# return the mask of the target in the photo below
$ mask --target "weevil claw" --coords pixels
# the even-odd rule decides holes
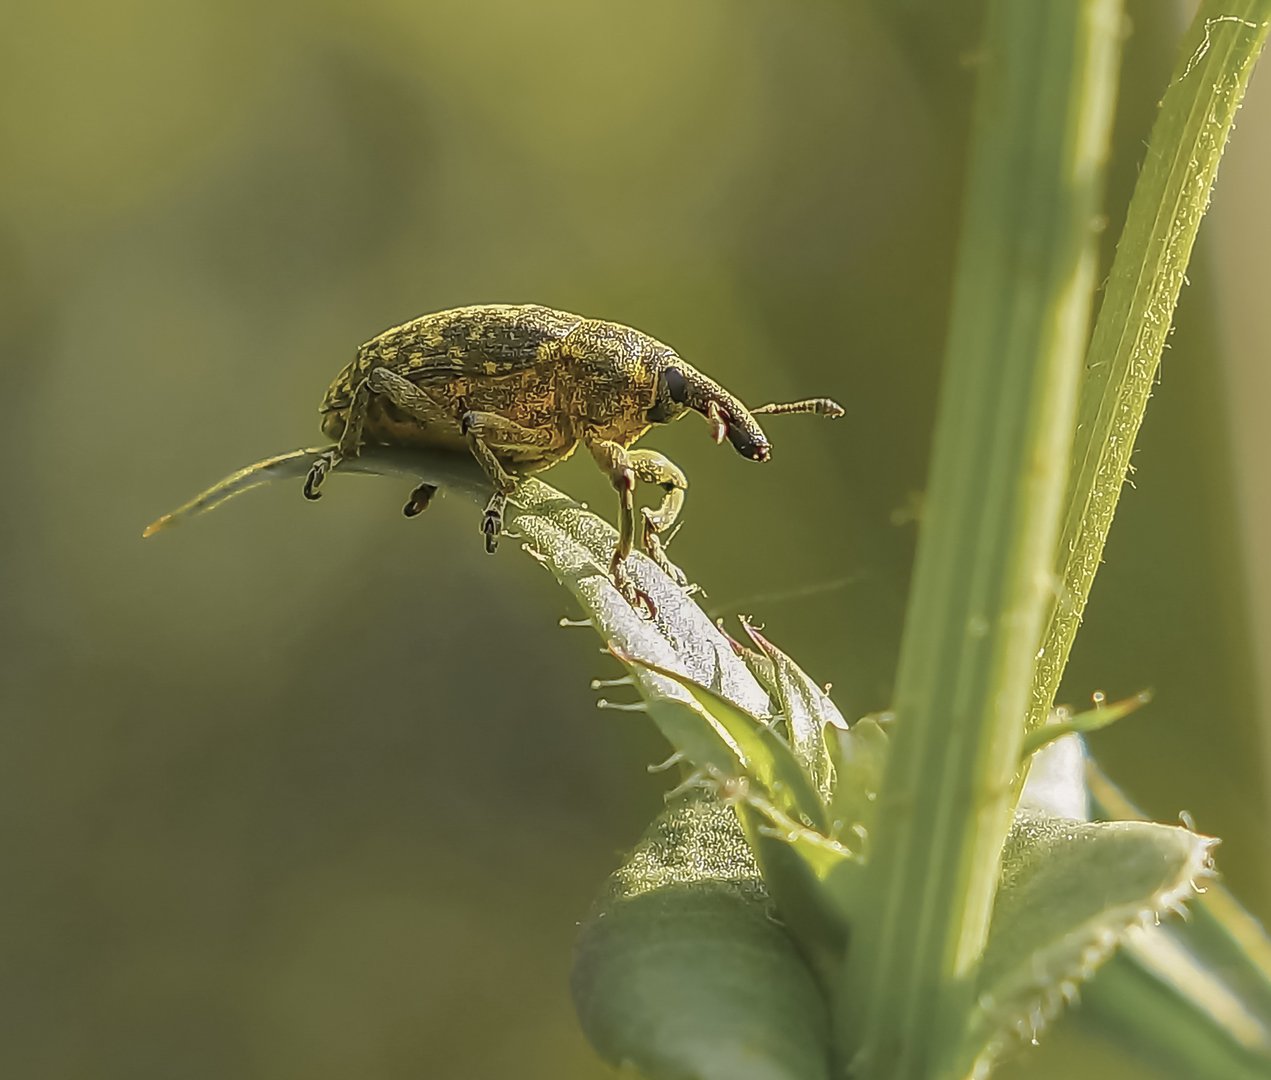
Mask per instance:
[[[501,517],[498,513],[487,510],[483,518],[482,531],[485,537],[485,546],[487,553],[494,554],[497,550],[501,528]]]
[[[651,621],[656,617],[658,609],[656,604],[648,593],[636,586],[628,575],[616,551],[610,565],[610,577],[615,587],[623,597],[641,617]]]
[[[321,498],[322,493],[320,489],[327,475],[334,463],[329,454],[323,454],[314,461],[305,480],[303,490],[304,497],[311,501],[316,501]]]
[[[684,572],[667,557],[664,546],[657,531],[652,526],[648,519],[649,512],[645,509],[646,525],[643,534],[643,546],[647,555],[678,586],[685,589],[688,585],[688,580]]]
[[[403,515],[409,518],[419,515],[427,509],[438,488],[434,485],[426,483],[420,483],[412,492],[403,508]]]
[[[482,531],[485,537],[485,545],[487,553],[492,554],[496,552],[503,525],[503,511],[508,497],[500,492],[496,492],[491,498],[484,512],[482,523]]]

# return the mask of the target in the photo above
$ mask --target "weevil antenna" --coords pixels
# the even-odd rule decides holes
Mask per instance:
[[[830,398],[813,398],[787,403],[769,403],[751,410],[752,414],[765,414],[770,415],[804,413],[810,413],[835,418],[845,415],[845,409]]]

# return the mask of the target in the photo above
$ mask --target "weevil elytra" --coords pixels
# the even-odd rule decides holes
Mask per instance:
[[[584,445],[619,493],[619,537],[610,568],[616,583],[631,598],[621,566],[636,541],[635,480],[659,485],[665,492],[657,509],[642,509],[641,546],[660,566],[679,577],[664,555],[661,538],[680,515],[688,480],[679,468],[656,451],[629,448],[654,425],[667,424],[693,411],[706,418],[716,443],[727,439],[745,459],[767,461],[771,446],[754,417],[760,414],[801,413],[841,416],[844,410],[830,399],[820,398],[748,409],[735,396],[682,360],[672,348],[631,327],[532,305],[489,304],[459,308],[422,316],[378,335],[359,347],[355,359],[334,379],[321,404],[322,430],[338,444],[315,463],[304,484],[306,498],[319,499],[325,477],[366,442],[469,450],[496,488],[481,522],[488,552],[496,550],[505,505],[520,475],[549,468]],[[412,517],[426,507],[436,488],[422,483],[411,494],[403,513]]]

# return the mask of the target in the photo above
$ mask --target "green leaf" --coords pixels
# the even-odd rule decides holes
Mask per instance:
[[[688,594],[639,551],[632,554],[625,565],[632,580],[654,603],[656,614],[650,620],[634,610],[610,580],[608,569],[618,534],[609,524],[552,488],[534,479],[523,480],[513,498],[509,524],[524,540],[526,549],[581,601],[599,635],[620,653],[676,672],[724,696],[755,717],[771,716],[769,697],[734,652],[729,641]],[[689,700],[689,695],[672,680],[652,672],[634,672],[643,689],[665,697]]]
[[[1075,993],[1077,987],[1135,930],[1180,909],[1183,901],[1195,895],[1198,881],[1211,875],[1210,854],[1214,841],[1183,828],[1140,822],[1081,822],[1025,811],[1018,815],[1004,851],[1001,881],[964,1050],[967,1059],[987,1063],[1018,1038],[1031,1038]]]
[[[626,563],[632,581],[652,599],[658,611],[654,619],[645,619],[622,597],[607,574],[617,534],[611,526],[560,492],[534,479],[522,480],[505,516],[510,540],[519,535],[528,551],[579,599],[598,635],[622,652],[674,670],[721,693],[756,717],[771,715],[770,698],[734,651],[731,643],[684,590],[638,551]],[[342,462],[334,480],[345,474],[405,476],[413,484],[423,480],[481,503],[490,496],[489,482],[471,455],[452,452],[368,445],[355,457]],[[296,449],[240,469],[146,528],[147,537],[214,509],[242,493],[270,483],[292,481],[299,485],[316,457],[332,447]],[[643,688],[688,702],[692,697],[671,679],[647,671],[635,673]]]
[[[820,1080],[828,1076],[828,1030],[824,1000],[810,968],[775,915],[733,807],[683,796],[660,816],[626,865],[615,874],[579,939],[574,978],[575,997],[584,1031],[607,1060],[636,1067],[654,1080],[747,1076],[775,1080]],[[740,733],[777,792],[818,819],[819,799],[787,747],[761,719],[771,716],[771,701],[724,636],[686,593],[639,553],[627,563],[632,580],[654,601],[656,616],[648,620],[633,610],[606,573],[617,532],[571,499],[538,481],[526,480],[509,505],[508,530],[520,533],[527,549],[579,598],[593,627],[613,648],[662,670],[634,663],[631,675],[672,744],[731,777],[743,777],[741,761],[722,736],[730,729],[708,715],[702,700],[724,713],[733,730]],[[464,455],[369,446],[340,469],[358,473],[407,475],[484,501],[489,490],[476,464]],[[204,512],[261,483],[302,479],[321,448],[293,451],[240,470],[160,521],[162,528]],[[781,880],[793,876],[820,921],[819,899],[803,885],[817,878],[802,861]]]
[[[846,731],[835,728],[826,730],[827,748],[832,760],[835,779],[830,806],[830,815],[836,835],[850,834],[857,839],[845,840],[850,846],[867,845],[877,810],[879,793],[889,750],[889,736],[877,717],[867,716],[857,721]]]
[[[605,1060],[658,1080],[830,1080],[829,1026],[825,1002],[812,973],[773,914],[733,811],[701,798],[681,798],[660,815],[623,867],[616,873],[578,939],[572,981],[574,1000],[585,1033]]]
[[[823,996],[818,987],[842,953],[840,934],[857,909],[859,858],[790,817],[759,792],[738,799],[751,844],[730,807],[706,800],[681,798],[657,821],[631,860],[615,875],[580,940],[574,983],[585,1030],[609,1060],[637,1067],[655,1080],[733,1075],[792,1080],[828,1076],[829,1041]],[[509,519],[531,540],[533,552],[585,602],[595,629],[651,656],[667,649],[677,672],[672,678],[639,667],[633,674],[644,692],[670,710],[706,712],[702,702],[683,685],[685,674],[727,697],[748,725],[771,710],[768,697],[728,638],[717,631],[692,600],[641,559],[632,560],[639,585],[657,598],[659,619],[642,620],[611,587],[605,571],[615,532],[570,500],[542,484],[526,484]],[[1234,943],[1214,954],[1187,936],[1206,922],[1207,897],[1194,923],[1158,931],[1185,939],[1196,960],[1181,976],[1135,960],[1155,938],[1144,934],[1113,962],[1109,992],[1091,983],[1086,1014],[1117,1019],[1119,1034],[1131,1030],[1174,1048],[1179,1062],[1218,1062],[1231,1079],[1259,1076],[1258,1032],[1244,1043],[1230,1011],[1220,1016],[1211,1006],[1224,999],[1195,992],[1218,974],[1204,957],[1220,956],[1224,971],[1250,940],[1244,921],[1225,921],[1216,936]],[[868,717],[847,731],[826,728],[837,777],[830,818],[867,824],[888,739],[882,725]],[[483,501],[487,494],[480,471],[464,457],[373,448],[346,467],[350,472],[395,473],[435,482]],[[263,483],[303,477],[317,449],[287,453],[239,471],[160,522],[166,526],[218,506],[228,498]],[[750,846],[757,848],[783,895],[781,912],[793,911],[803,950],[777,920]],[[1259,998],[1242,994],[1253,984],[1266,990],[1266,975],[1250,959],[1224,993],[1238,1009]],[[1045,748],[1034,760],[1026,798],[1050,769],[1044,762],[1076,741],[1070,737]],[[1008,939],[1027,945],[1027,933],[994,918],[991,945],[1005,958]],[[1055,774],[1067,800],[1075,781],[1072,761],[1063,761]],[[1054,887],[1071,887],[1088,870],[1071,870]],[[775,663],[755,652],[772,673],[772,694],[779,700]],[[1029,996],[1028,979],[1015,971],[1022,1006]],[[1063,866],[1067,856],[1058,840],[1048,858]],[[980,1017],[979,1039],[1001,1039]],[[1035,805],[1071,805],[1039,794]],[[1012,965],[995,961],[1009,984]],[[999,916],[1008,921],[1011,909],[1003,898]],[[1042,957],[1050,964],[1063,950]]]
[[[1101,972],[1083,995],[1082,1017],[1140,1056],[1152,1058],[1186,1079],[1207,1073],[1232,1079],[1271,1076],[1271,940],[1256,919],[1220,884],[1211,883],[1189,908],[1191,917],[1185,922],[1173,921],[1137,937]],[[1086,761],[1084,769],[1098,816],[1139,820],[1142,814],[1093,763]]]
[[[728,698],[668,668],[619,654],[620,658],[670,679],[685,689],[740,764],[741,771],[726,774],[729,779],[744,777],[762,788],[764,795],[774,803],[777,811],[823,833],[827,831],[825,807],[809,778],[790,748],[772,726],[749,714]],[[659,701],[650,700],[651,708],[659,707]],[[699,766],[707,762],[692,761]]]
[[[653,671],[677,682],[693,696],[697,709],[677,700],[649,697],[649,710],[665,731],[670,730],[673,714],[679,714],[678,729],[689,730],[695,721],[707,724],[718,740],[706,750],[708,757],[697,757],[688,744],[676,744],[688,760],[704,770],[726,799],[737,806],[743,830],[782,918],[786,920],[810,959],[827,979],[841,956],[862,865],[859,857],[827,836],[827,811],[805,770],[773,727],[745,713],[729,700],[669,670],[654,667]]]
[[[848,942],[850,927],[857,913],[864,866],[861,856],[836,841],[803,826],[780,814],[769,804],[765,806],[751,801],[737,806],[744,831],[781,917],[787,922],[829,992]]]
[[[771,643],[746,619],[741,619],[743,628],[770,665],[772,685],[775,689],[779,710],[784,718],[793,750],[823,797],[828,797],[833,779],[830,755],[826,746],[825,727],[847,729],[846,721],[824,690],[813,682],[794,661]]]
[[[1083,989],[1077,1019],[1144,1062],[1153,1063],[1166,1074],[1184,1080],[1213,1076],[1222,1080],[1264,1080],[1271,1075],[1271,1048],[1264,1025],[1248,1011],[1246,1000],[1232,994],[1226,971],[1200,959],[1194,952],[1177,949],[1176,925],[1150,929],[1117,953]]]
[[[1043,726],[1031,729],[1025,737],[1021,752],[1021,761],[1026,761],[1039,750],[1056,740],[1071,734],[1086,734],[1106,727],[1135,711],[1151,701],[1151,692],[1144,691],[1132,697],[1108,704],[1099,704],[1093,709],[1074,715],[1065,710],[1057,710],[1055,715]]]

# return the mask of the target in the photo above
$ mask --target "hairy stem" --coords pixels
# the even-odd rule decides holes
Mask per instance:
[[[1110,273],[1089,350],[1079,399],[1077,436],[1056,568],[1059,591],[1048,618],[1030,697],[1029,728],[1041,726],[1052,707],[1095,576],[1130,463],[1134,445],[1153,386],[1199,225],[1208,204],[1222,154],[1253,68],[1271,26],[1271,0],[1205,0],[1189,30],[1155,122]]]

